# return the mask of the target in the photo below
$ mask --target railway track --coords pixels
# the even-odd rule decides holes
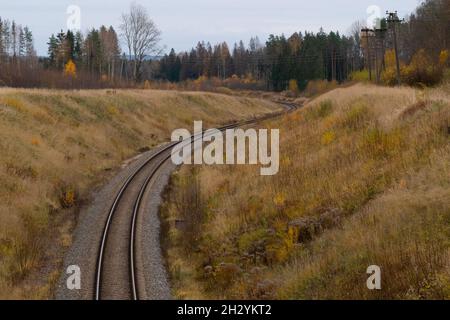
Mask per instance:
[[[137,226],[145,193],[150,184],[154,182],[158,171],[171,157],[171,151],[174,146],[184,142],[175,142],[167,145],[144,161],[125,181],[115,198],[110,209],[104,226],[97,258],[94,291],[94,300],[137,300],[141,299],[139,281],[142,271],[137,268]],[[219,128],[220,131],[252,124],[280,116],[283,112],[279,112],[254,119],[232,124]],[[293,111],[296,107],[292,105],[285,105],[288,112]],[[201,135],[193,135],[192,140],[200,139]]]

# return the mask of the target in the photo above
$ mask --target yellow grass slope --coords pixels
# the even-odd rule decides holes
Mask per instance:
[[[193,120],[204,120],[206,126],[214,126],[280,109],[280,106],[265,101],[214,94],[169,92],[147,90],[89,91],[64,91],[0,89],[0,280],[0,298],[27,298],[48,297],[52,281],[56,279],[59,269],[51,273],[46,265],[56,265],[61,257],[50,255],[51,251],[62,252],[61,248],[70,245],[70,231],[77,206],[93,185],[104,179],[106,173],[137,153],[142,148],[155,146],[170,139],[171,131],[176,128],[192,128]],[[43,267],[45,272],[35,272],[38,277],[32,277],[32,272]],[[46,241],[49,235],[51,239],[51,247]]]
[[[264,127],[281,128],[280,173],[272,177],[260,177],[258,167],[221,167],[183,168],[173,179],[172,188],[163,211],[168,238],[165,244],[176,296],[183,298],[208,298],[367,299],[397,299],[450,298],[449,276],[450,220],[450,90],[449,85],[423,91],[407,88],[387,88],[359,84],[351,87],[334,90],[310,102],[306,107],[279,120],[267,122]],[[374,264],[382,268],[382,290],[369,291],[366,286],[366,268]],[[173,219],[185,220],[183,229],[174,228]]]

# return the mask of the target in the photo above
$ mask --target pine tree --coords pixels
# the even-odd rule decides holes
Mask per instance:
[[[25,53],[27,57],[31,57],[36,55],[35,54],[33,39],[33,35],[29,28],[27,27],[24,28],[25,40]]]
[[[68,54],[67,56],[68,51],[66,39],[66,35],[62,30],[57,34],[56,39],[56,45],[55,66],[61,71],[64,67],[68,58]]]
[[[65,61],[68,60],[72,60],[72,63],[75,58],[75,37],[74,33],[70,30],[68,30],[65,36],[64,43],[66,52],[65,53]]]
[[[82,54],[83,54],[82,50],[83,42],[83,38],[81,32],[78,31],[75,35],[74,41],[73,58],[75,64],[81,64],[82,60]]]
[[[48,53],[49,65],[52,67],[56,67],[56,60],[58,48],[58,42],[55,36],[54,37],[53,33],[49,39],[49,42],[47,43],[48,47]]]

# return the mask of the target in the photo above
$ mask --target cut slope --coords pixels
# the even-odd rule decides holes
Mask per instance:
[[[352,87],[334,90],[312,101],[303,109],[295,112],[278,121],[268,121],[264,127],[280,129],[280,173],[272,177],[261,177],[254,167],[220,167],[184,168],[174,178],[163,213],[168,231],[167,256],[174,283],[174,294],[181,298],[336,298],[449,298],[449,258],[450,188],[448,180],[450,105],[449,86],[423,91],[407,88],[387,88],[356,84]],[[383,291],[371,291],[366,289],[367,267],[373,264],[379,265],[383,272]],[[182,230],[175,228],[174,219],[185,220]]]
[[[204,120],[205,126],[214,126],[281,109],[278,105],[266,101],[203,93],[188,93],[148,90],[117,90],[65,91],[0,89],[0,151],[2,155],[0,161],[0,298],[32,298],[49,296],[48,277],[52,281],[56,280],[58,273],[52,273],[46,267],[37,279],[44,286],[41,290],[36,289],[34,280],[28,278],[30,271],[43,267],[42,254],[46,251],[46,259],[60,259],[49,256],[49,252],[62,252],[60,246],[70,246],[70,231],[77,206],[85,197],[88,191],[95,184],[105,179],[107,173],[143,149],[155,146],[170,139],[171,131],[176,128],[192,128],[193,120]],[[52,237],[52,247],[46,242],[45,235]]]

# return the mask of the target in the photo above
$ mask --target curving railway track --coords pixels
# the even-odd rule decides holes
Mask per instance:
[[[142,209],[142,205],[145,193],[150,184],[156,183],[158,171],[164,163],[170,159],[172,147],[182,142],[176,142],[167,145],[144,161],[124,182],[111,205],[103,230],[97,259],[95,276],[94,295],[94,300],[139,300],[141,296],[139,283],[144,271],[137,267],[137,260],[139,256],[139,249],[136,244],[139,237],[139,231],[137,227]],[[222,130],[253,124],[279,116],[285,112],[279,112],[239,123],[231,124],[218,129]],[[285,105],[288,112],[296,108],[292,105]],[[192,140],[201,139],[200,135],[191,137]]]

